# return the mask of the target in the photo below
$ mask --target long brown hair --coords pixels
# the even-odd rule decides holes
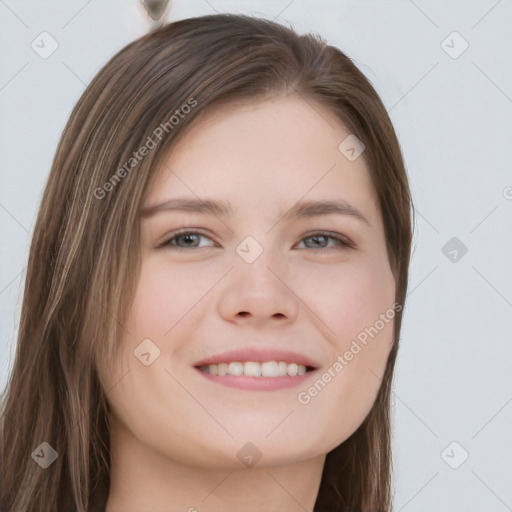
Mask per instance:
[[[278,23],[242,15],[222,14],[187,19],[169,24],[142,37],[123,48],[98,72],[76,105],[60,139],[40,207],[30,249],[15,360],[2,405],[1,430],[2,483],[0,505],[2,512],[103,510],[108,492],[110,459],[108,389],[102,389],[97,372],[98,364],[113,365],[125,316],[130,307],[140,267],[140,209],[152,178],[171,148],[203,111],[222,105],[295,92],[308,101],[318,102],[336,114],[342,124],[365,144],[365,156],[384,221],[388,256],[396,281],[396,301],[403,306],[406,293],[410,252],[412,203],[400,147],[388,114],[372,85],[347,56],[315,35],[300,35]],[[394,320],[394,342],[376,401],[363,423],[352,436],[328,454],[314,511],[389,511],[392,507],[390,397],[402,315],[398,310]],[[45,441],[59,454],[47,470],[36,464],[30,454]],[[141,157],[143,145],[150,149]]]

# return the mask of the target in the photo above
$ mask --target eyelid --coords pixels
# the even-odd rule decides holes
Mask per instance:
[[[328,252],[333,249],[339,248],[352,249],[357,249],[357,245],[347,236],[341,233],[327,231],[325,230],[313,230],[301,236],[298,243],[302,242],[306,239],[316,236],[320,236],[335,240],[337,245],[334,247],[320,248],[316,249],[307,247],[300,250],[312,250],[315,252]],[[202,237],[207,238],[215,244],[215,247],[218,247],[217,242],[199,228],[189,227],[184,227],[171,232],[161,243],[157,244],[156,249],[172,248],[177,251],[186,252],[201,250],[206,249],[206,247],[192,247],[187,248],[171,245],[170,242],[178,236],[187,234],[194,235],[198,235]]]
[[[301,237],[301,241],[306,238],[310,238],[316,235],[323,236],[327,238],[332,238],[338,240],[343,245],[349,248],[356,249],[357,245],[347,236],[343,234],[334,232],[319,230],[317,231],[313,231]]]
[[[174,249],[179,250],[189,251],[191,249],[187,249],[175,246],[171,246],[170,241],[179,236],[184,234],[199,235],[205,238],[209,238],[212,242],[216,243],[211,237],[203,232],[198,228],[188,228],[184,227],[173,231],[167,235],[161,243],[157,244],[156,249],[169,247],[173,247]],[[202,249],[200,248],[196,248],[192,247],[192,249]]]

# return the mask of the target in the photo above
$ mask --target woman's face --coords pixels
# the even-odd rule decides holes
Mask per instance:
[[[124,325],[127,335],[121,340],[122,365],[104,372],[102,380],[118,426],[137,443],[173,461],[199,467],[218,468],[288,464],[325,454],[348,438],[357,429],[373,406],[392,344],[395,284],[387,256],[383,225],[366,163],[344,128],[326,108],[292,95],[213,111],[199,121],[170,154],[144,202],[148,210],[142,220],[142,266],[133,303]],[[215,210],[189,206],[203,200],[216,203]],[[214,361],[207,371],[200,364]]]

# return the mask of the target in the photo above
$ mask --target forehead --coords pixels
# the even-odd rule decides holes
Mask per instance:
[[[251,210],[262,213],[291,206],[299,200],[333,200],[342,199],[365,210],[368,221],[378,215],[375,195],[369,173],[363,155],[351,162],[339,149],[339,145],[350,134],[333,113],[323,106],[294,94],[262,100],[242,105],[227,105],[204,113],[170,152],[149,193],[146,204],[153,204],[175,197],[218,198],[229,202],[237,210]]]

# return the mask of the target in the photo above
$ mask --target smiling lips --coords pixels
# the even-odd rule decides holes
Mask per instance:
[[[196,364],[195,368],[207,379],[220,384],[243,389],[260,390],[271,390],[295,386],[308,377],[310,372],[314,371],[318,366],[305,355],[287,350],[281,350],[273,348],[248,348],[246,349],[237,349],[219,354]]]

